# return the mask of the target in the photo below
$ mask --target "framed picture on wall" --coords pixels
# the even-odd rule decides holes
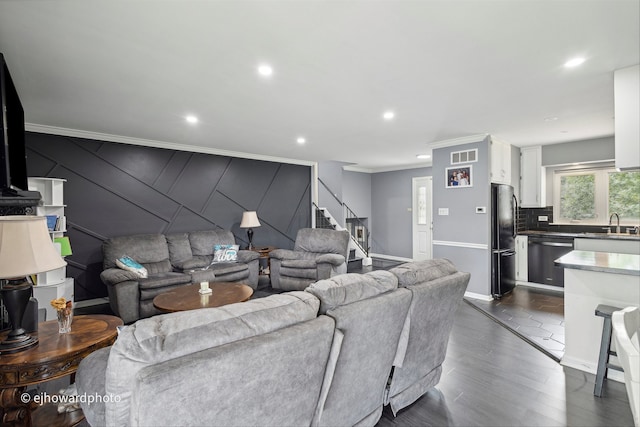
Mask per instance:
[[[473,182],[472,177],[472,165],[464,165],[460,166],[446,168],[446,188],[455,188],[472,187]]]

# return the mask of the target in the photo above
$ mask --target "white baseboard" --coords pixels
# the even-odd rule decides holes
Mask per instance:
[[[414,260],[411,258],[407,258],[388,255],[383,254],[369,253],[369,256],[373,258],[387,259],[388,260],[403,262],[411,262]]]
[[[464,293],[464,297],[481,300],[484,301],[492,301],[493,297],[491,295],[477,294],[479,293],[470,292],[467,291]]]

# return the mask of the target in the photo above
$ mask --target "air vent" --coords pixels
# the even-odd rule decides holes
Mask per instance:
[[[477,154],[479,149],[473,149],[471,150],[459,151],[451,153],[451,164],[453,165],[460,164],[464,163],[477,162],[478,158]]]

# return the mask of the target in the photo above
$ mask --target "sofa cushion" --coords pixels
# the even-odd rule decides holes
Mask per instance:
[[[140,278],[144,278],[148,277],[148,273],[147,269],[130,257],[128,256],[123,256],[123,257],[116,259],[116,263],[117,267],[126,271],[133,273],[136,277]]]
[[[282,267],[298,268],[302,269],[306,268],[307,269],[315,269],[317,265],[316,258],[309,258],[307,259],[284,260],[280,263]]]
[[[239,245],[234,245],[229,244],[225,245],[215,245],[214,250],[213,263],[220,263],[237,262],[238,256]]]
[[[320,280],[310,285],[304,290],[314,295],[321,301],[320,309],[320,313],[324,314],[328,311],[337,307],[373,297],[390,291],[397,288],[398,281],[396,277],[391,273],[387,271],[373,271],[365,274],[350,273],[335,276],[329,279]]]
[[[171,272],[173,269],[171,263],[168,258],[160,261],[143,263],[144,266],[148,272],[149,275]]]
[[[217,263],[210,266],[209,270],[213,271],[216,277],[231,274],[242,272],[248,274],[248,270],[249,268],[247,264],[235,263]]]
[[[307,292],[293,292],[285,294],[276,295],[221,307],[172,313],[140,320],[134,324],[122,330],[110,353],[106,376],[105,391],[119,399],[119,404],[107,407],[106,420],[107,425],[129,425],[129,404],[137,373],[146,366],[173,359],[192,353],[281,329],[287,326],[315,318],[319,307],[319,300]]]
[[[290,277],[306,279],[316,281],[318,276],[316,268],[285,267],[281,266],[279,272],[281,281],[285,277]]]
[[[113,268],[116,267],[116,259],[126,256],[130,256],[138,262],[148,268],[145,264],[157,262],[169,259],[169,252],[167,242],[164,235],[160,234],[140,234],[138,235],[124,236],[111,238],[105,241],[102,247],[103,251],[103,269]]]
[[[448,259],[432,259],[416,262],[406,263],[389,270],[398,277],[398,285],[401,287],[406,287],[430,281],[456,273],[457,271],[456,267]]]
[[[204,255],[212,255],[214,252],[214,245],[228,244],[235,245],[235,238],[231,231],[219,229],[221,230],[210,230],[193,232],[189,233],[189,240],[193,256]]]
[[[185,283],[190,283],[191,279],[191,275],[187,274],[172,272],[168,272],[162,273],[155,274],[147,278],[143,278],[139,279],[139,287],[141,290],[146,289],[151,289],[160,288],[173,285]]]
[[[165,235],[167,243],[171,261],[174,266],[177,266],[178,263],[191,259],[193,255],[192,252],[189,240],[188,233],[174,233]]]
[[[348,257],[348,252],[349,232],[345,230],[340,231],[327,229],[311,228],[303,228],[298,231],[295,242],[294,251],[299,251],[321,253],[332,253]]]

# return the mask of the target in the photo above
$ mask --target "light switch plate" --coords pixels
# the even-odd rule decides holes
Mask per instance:
[[[447,208],[438,208],[438,215],[444,216],[449,215],[449,209]]]

